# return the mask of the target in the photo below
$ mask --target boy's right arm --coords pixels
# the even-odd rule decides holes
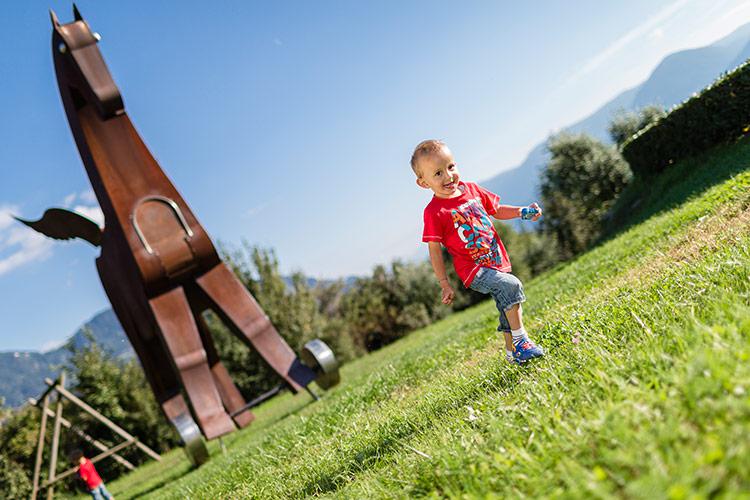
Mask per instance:
[[[428,246],[430,259],[434,272],[440,284],[442,291],[442,302],[447,305],[451,304],[454,298],[455,293],[448,281],[440,243],[438,242],[428,242]]]

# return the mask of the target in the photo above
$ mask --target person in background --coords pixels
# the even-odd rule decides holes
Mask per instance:
[[[70,460],[77,465],[77,475],[85,482],[89,492],[94,500],[115,500],[107,490],[93,463],[89,459],[85,457],[83,453],[79,448],[70,453]]]

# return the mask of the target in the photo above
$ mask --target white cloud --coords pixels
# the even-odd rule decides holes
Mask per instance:
[[[77,194],[75,193],[71,193],[64,198],[63,205],[65,207],[69,207],[75,200],[77,196]]]
[[[250,208],[243,213],[243,218],[250,218],[256,215],[264,210],[269,206],[269,202],[267,202],[260,205],[253,207]]]
[[[91,188],[79,194],[79,198],[81,201],[93,204],[94,203],[98,203],[98,201],[94,192]]]
[[[30,262],[46,259],[51,253],[52,241],[44,236],[28,228],[24,227],[19,224],[19,227],[11,227],[0,230],[0,276]]]
[[[569,85],[575,82],[584,76],[591,73],[613,57],[617,53],[633,41],[647,34],[656,27],[674,15],[692,0],[677,0],[664,8],[651,17],[622,36],[591,58],[577,71],[565,81],[565,85]]]
[[[719,17],[705,16],[711,21],[701,23],[699,27],[690,34],[690,43],[695,46],[702,46],[710,44],[727,35],[732,31],[750,21],[750,2],[742,1],[730,9],[717,9],[718,12],[724,12]]]
[[[664,29],[660,27],[659,27],[655,29],[649,34],[649,38],[654,39],[656,40],[661,39],[664,37]]]
[[[44,353],[55,350],[61,347],[65,344],[65,340],[50,340],[43,343],[40,350]]]
[[[18,212],[18,207],[13,205],[0,205],[0,231],[2,231],[6,228],[17,222],[13,219],[12,215]]]
[[[105,226],[104,225],[104,214],[99,206],[92,206],[76,205],[72,210],[81,214],[85,216],[95,222],[101,227]]]

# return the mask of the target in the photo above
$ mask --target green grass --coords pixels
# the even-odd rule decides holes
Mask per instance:
[[[107,485],[117,498],[292,498],[312,496],[351,498],[474,497],[651,498],[750,498],[750,217],[750,143],[745,141],[675,167],[659,196],[653,194],[639,210],[651,216],[574,261],[526,283],[526,327],[548,351],[548,357],[523,369],[502,362],[494,303],[488,302],[448,318],[343,368],[343,383],[312,405],[307,395],[279,397],[259,408],[256,424],[225,439],[227,453],[211,442],[212,461],[191,471],[179,449]]]

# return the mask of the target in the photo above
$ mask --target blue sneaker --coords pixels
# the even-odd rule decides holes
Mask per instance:
[[[544,356],[544,351],[530,340],[528,337],[522,337],[519,341],[514,343],[514,360],[519,364],[525,363],[531,359]]]

